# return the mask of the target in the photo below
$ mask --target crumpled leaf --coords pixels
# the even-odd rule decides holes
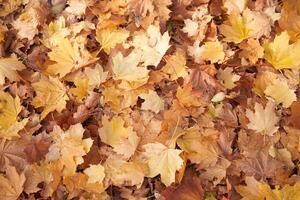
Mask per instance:
[[[186,63],[186,60],[184,52],[181,50],[177,50],[175,54],[170,56],[166,56],[166,64],[162,69],[163,72],[169,75],[170,75],[170,80],[175,80],[179,78],[180,77],[185,77],[188,75]]]
[[[247,117],[250,121],[251,122],[247,125],[249,129],[251,129],[255,131],[264,135],[268,135],[272,136],[278,129],[277,123],[278,123],[280,118],[276,115],[275,110],[274,104],[272,102],[268,101],[265,108],[260,104],[259,103],[255,103],[254,110],[254,112],[248,109],[247,108],[246,115]]]
[[[66,106],[66,101],[69,100],[69,99],[66,93],[66,89],[62,83],[63,82],[60,82],[58,78],[55,78],[49,77],[49,79],[42,79],[39,81],[32,84],[33,87],[36,93],[36,97],[33,100],[32,104],[37,108],[43,107],[44,109],[41,114],[42,119],[46,117],[48,113],[49,113],[56,110],[56,111],[61,112]]]
[[[18,173],[15,167],[11,166],[8,165],[6,168],[6,174],[5,176],[1,174],[0,177],[0,197],[1,199],[10,200],[17,200],[20,194],[22,193],[24,184],[26,179],[24,173]]]
[[[63,172],[66,175],[70,175],[75,174],[76,169],[77,165],[83,163],[83,159],[82,156],[86,155],[89,151],[92,145],[93,141],[91,138],[82,139],[84,130],[81,124],[76,124],[71,126],[68,130],[64,132],[59,126],[55,126],[52,132],[50,133],[53,139],[53,144],[50,146],[49,151],[46,155],[46,161],[60,161],[64,167]]]
[[[149,174],[146,175],[149,177],[154,177],[160,174],[161,176],[162,182],[167,186],[171,185],[175,180],[175,174],[181,167],[183,163],[183,159],[178,155],[183,151],[176,149],[170,149],[162,144],[160,143],[149,143],[142,146],[145,151],[143,154],[145,158],[149,168]]]

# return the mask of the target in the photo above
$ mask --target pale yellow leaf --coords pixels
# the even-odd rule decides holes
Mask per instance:
[[[184,21],[185,25],[182,29],[182,30],[185,34],[186,32],[189,37],[195,36],[199,31],[198,28],[199,27],[198,23],[190,19],[185,19]]]
[[[149,143],[142,146],[145,151],[143,155],[146,159],[149,169],[149,174],[147,174],[147,176],[152,178],[160,174],[162,182],[167,186],[171,185],[175,180],[175,173],[180,169],[183,164],[183,159],[178,155],[183,151],[176,149],[171,149],[167,147],[160,143]]]
[[[91,89],[99,87],[100,84],[106,81],[106,80],[108,76],[108,72],[104,72],[102,66],[98,64],[95,64],[97,65],[93,68],[87,67],[89,68],[85,68],[84,72],[88,78],[88,82],[89,86]]]
[[[275,111],[275,107],[273,103],[269,100],[264,109],[262,104],[256,103],[255,102],[254,111],[254,112],[247,108],[246,115],[249,120],[248,128],[253,130],[264,135],[268,135],[272,136],[278,129],[280,127],[276,126],[279,121],[280,118],[276,115]]]
[[[150,92],[141,94],[138,96],[145,100],[142,104],[141,109],[144,110],[150,110],[157,114],[158,113],[162,110],[164,109],[164,101],[159,97],[155,91],[150,90],[148,91]]]
[[[82,103],[84,99],[85,99],[88,94],[89,79],[82,78],[78,77],[75,77],[74,82],[76,88],[72,88],[68,91],[76,97],[76,101],[80,103]]]
[[[102,182],[105,177],[105,172],[103,171],[105,171],[104,167],[100,164],[96,164],[98,165],[91,165],[87,168],[84,171],[84,172],[88,177],[88,183],[94,183],[98,182],[102,183]]]
[[[273,98],[277,104],[283,103],[282,104],[282,106],[286,108],[290,107],[293,102],[296,101],[297,101],[297,96],[296,98],[295,90],[289,88],[288,84],[284,81],[277,80],[267,86],[264,92],[265,94],[266,95]]]

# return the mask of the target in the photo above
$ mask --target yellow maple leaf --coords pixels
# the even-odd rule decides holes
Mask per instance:
[[[170,75],[170,80],[175,80],[179,78],[179,77],[183,77],[183,78],[188,75],[186,63],[186,58],[184,53],[183,50],[177,50],[175,54],[170,56],[166,56],[166,64],[162,69],[163,72]]]
[[[264,95],[264,92],[266,88],[270,85],[273,85],[274,82],[277,81],[277,77],[278,78],[276,74],[272,72],[266,71],[267,72],[258,73],[255,80],[254,85],[254,87],[252,89],[257,95],[262,96]]]
[[[6,174],[5,176],[1,174],[0,175],[0,198],[4,200],[17,200],[20,194],[22,193],[24,184],[26,179],[24,174],[23,172],[19,174],[14,166],[7,166],[6,169]]]
[[[72,94],[76,97],[76,101],[80,103],[82,103],[84,99],[88,94],[89,84],[89,79],[88,79],[77,77],[74,78],[74,83],[76,87],[77,88],[72,88],[69,90],[71,94]]]
[[[243,197],[242,200],[265,200],[265,189],[263,189],[267,186],[268,187],[265,183],[258,182],[254,177],[247,177],[245,178],[246,186],[242,186],[240,185],[236,187],[237,192]]]
[[[254,130],[258,133],[271,136],[277,131],[279,127],[275,125],[279,122],[280,118],[276,115],[275,110],[274,104],[273,103],[269,101],[266,105],[265,109],[261,104],[257,103],[256,102],[254,108],[254,112],[249,109],[246,110],[246,115],[250,122],[247,126],[249,127],[247,128]]]
[[[14,137],[19,137],[18,132],[23,129],[26,124],[28,120],[29,119],[24,119],[20,122],[17,121],[18,115],[21,112],[22,108],[21,106],[19,97],[14,98],[8,93],[6,93],[2,91],[0,91],[0,138],[11,139]]]
[[[0,91],[0,128],[8,128],[17,122],[17,118],[22,109],[20,102],[20,100],[18,96],[15,97],[17,98],[13,98],[10,94],[3,91]]]
[[[237,85],[234,83],[240,79],[240,76],[236,74],[233,73],[233,68],[228,67],[224,69],[222,69],[220,68],[218,72],[218,76],[220,80],[221,79],[224,85],[227,89],[232,89]]]
[[[64,77],[64,76],[73,71],[92,63],[96,61],[98,59],[94,57],[85,49],[84,45],[84,41],[80,40],[83,39],[79,37],[71,43],[70,39],[59,37],[57,40],[58,47],[53,47],[52,51],[48,53],[50,60],[51,61],[55,62],[48,65],[46,70],[49,74],[53,75],[57,75],[58,74],[60,78]]]
[[[33,87],[36,93],[36,97],[32,100],[32,105],[37,108],[41,107],[45,107],[41,114],[41,119],[45,118],[48,113],[53,111],[55,110],[59,112],[61,112],[66,106],[66,101],[69,99],[66,93],[66,90],[63,84],[63,83],[60,82],[58,78],[49,77],[49,79],[43,79],[37,82],[32,84]]]
[[[136,133],[131,126],[125,127],[124,126],[125,122],[120,116],[113,117],[109,122],[108,117],[104,116],[102,120],[103,127],[99,129],[99,134],[102,142],[103,142],[113,147],[114,151],[119,154],[124,156],[124,157],[128,158],[133,155],[135,151],[139,141],[139,137],[136,134]]]
[[[237,12],[232,12],[228,17],[228,19],[225,23],[220,26],[220,30],[223,35],[225,36],[224,41],[230,42],[239,43],[245,39],[249,38],[251,36],[252,32],[252,31],[248,26],[249,21],[245,15],[242,15]]]
[[[251,37],[255,38],[259,38],[264,35],[268,36],[271,30],[271,21],[269,17],[265,14],[257,11],[252,11],[247,8],[240,14],[239,12],[235,11],[231,12],[226,22],[220,26],[221,35],[222,34],[225,36],[224,41],[238,43],[242,42],[243,40]]]
[[[240,185],[236,187],[237,192],[243,197],[242,200],[300,200],[300,184],[298,183],[292,186],[288,185],[284,185],[281,189],[277,186],[276,185],[275,189],[271,189],[270,186],[266,183],[261,181],[257,181],[254,177],[247,177],[245,178],[246,186],[244,186]]]
[[[114,27],[116,26],[107,26],[109,27],[101,28],[97,28],[96,33],[96,40],[101,44],[101,48],[108,54],[110,54],[111,50],[118,44],[120,44],[126,41],[130,34],[130,32],[125,29]]]
[[[140,86],[145,84],[148,81],[149,75],[148,76],[149,70],[145,67],[138,67],[141,57],[140,55],[134,52],[133,52],[126,57],[123,56],[122,53],[118,52],[112,59],[113,64],[112,68],[113,72],[113,79],[117,80],[121,80],[127,82],[132,83],[131,85],[134,89]]]
[[[22,62],[21,62],[15,57],[13,56],[9,58],[0,58],[0,85],[3,85],[5,82],[5,77],[9,79],[11,81],[15,81],[19,80],[20,77],[17,72],[22,70],[26,68],[25,67]]]
[[[282,103],[282,106],[286,108],[290,107],[293,102],[296,101],[297,101],[297,96],[296,98],[295,90],[289,88],[288,84],[284,81],[277,80],[270,84],[268,85],[264,91],[265,95],[272,97],[275,101],[278,104]]]
[[[210,61],[211,63],[215,63],[223,61],[225,57],[225,55],[222,44],[218,41],[210,42],[205,42],[204,45],[200,46],[199,47],[200,41],[196,41],[193,45],[194,46],[189,46],[188,49],[189,54],[193,57],[196,63],[200,63],[204,61]]]
[[[183,164],[183,160],[179,155],[182,151],[177,149],[173,149],[169,148],[162,144],[157,142],[155,143],[150,143],[143,145],[143,149],[144,149],[143,155],[145,158],[149,168],[149,172],[147,176],[152,178],[160,174],[162,182],[167,186],[170,186],[174,181],[175,183],[175,173],[180,169]]]
[[[93,141],[91,138],[82,139],[83,137],[84,129],[81,124],[76,124],[71,126],[68,130],[64,132],[59,126],[55,126],[50,134],[52,136],[53,142],[51,146],[49,147],[49,151],[46,155],[46,161],[58,161],[64,166],[63,171],[64,175],[71,175],[75,174],[77,165],[83,163],[83,159],[82,156],[86,155],[89,151],[92,145]]]
[[[88,177],[88,183],[94,183],[98,182],[102,183],[102,182],[105,177],[105,168],[100,164],[96,164],[98,165],[91,165],[87,168],[84,171],[84,172]]]
[[[155,91],[150,90],[148,93],[143,93],[138,96],[145,100],[142,104],[141,109],[144,110],[150,110],[157,114],[160,111],[164,109],[164,104],[163,100],[159,97]]]
[[[292,68],[299,68],[300,66],[300,61],[298,57],[300,53],[300,42],[292,43],[294,44],[289,44],[289,40],[290,38],[287,32],[285,31],[281,33],[282,34],[276,36],[273,42],[267,42],[263,45],[265,52],[264,58],[277,69]]]
[[[198,95],[197,94],[193,94],[192,90],[192,86],[190,85],[184,85],[183,88],[179,86],[177,89],[176,96],[180,103],[184,106],[185,106],[189,107],[194,106],[196,107],[201,105],[201,101]]]

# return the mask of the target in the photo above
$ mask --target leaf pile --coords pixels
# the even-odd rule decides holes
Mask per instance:
[[[177,200],[238,200],[300,200],[300,97],[300,0],[92,0],[0,0],[0,200],[29,199],[126,199],[131,200],[154,199]]]

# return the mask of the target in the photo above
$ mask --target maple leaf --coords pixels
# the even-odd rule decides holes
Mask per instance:
[[[139,188],[142,184],[144,180],[145,172],[145,166],[141,163],[135,160],[131,161],[126,161],[121,158],[121,157],[114,155],[110,155],[104,164],[105,169],[106,177],[111,180],[114,185],[119,186],[132,186],[136,185]]]
[[[275,187],[275,189],[271,189],[269,185],[263,182],[259,182],[257,181],[252,177],[246,177],[245,180],[247,186],[237,186],[236,188],[238,192],[243,196],[242,200],[299,200],[300,198],[300,194],[299,187],[300,189],[300,184],[298,183],[292,186],[288,185],[284,185],[283,188],[279,189],[279,187]]]
[[[273,42],[266,42],[263,46],[265,51],[265,55],[264,58],[271,64],[272,64],[275,69],[294,68],[299,68],[300,64],[298,57],[300,53],[300,42],[292,43],[294,44],[289,44],[289,40],[290,38],[287,32],[285,31],[278,35],[276,36]]]
[[[224,6],[227,10],[227,13],[238,12],[238,13],[242,13],[243,11],[246,7],[247,0],[225,0],[224,2]]]
[[[199,32],[198,27],[199,27],[198,23],[190,19],[185,19],[184,21],[185,25],[183,29],[182,27],[182,30],[183,32],[188,34],[189,37],[195,36]]]
[[[16,57],[13,56],[9,58],[0,58],[0,85],[3,85],[5,82],[5,77],[9,79],[11,81],[17,81],[21,78],[20,77],[17,72],[22,70],[26,68],[25,67]]]
[[[218,41],[210,42],[205,42],[204,45],[203,45],[199,47],[200,41],[198,40],[192,45],[194,46],[189,46],[188,49],[189,55],[191,55],[194,59],[196,63],[200,63],[207,60],[208,61],[209,61],[212,63],[216,63],[224,60],[225,55],[222,44]]]
[[[112,68],[113,72],[113,78],[116,80],[121,80],[129,82],[133,84],[133,89],[142,85],[146,83],[149,77],[148,72],[149,74],[149,70],[148,70],[144,67],[138,67],[141,58],[139,54],[133,52],[126,57],[123,56],[122,53],[118,52],[112,59],[113,64]]]
[[[258,134],[259,133],[272,136],[278,129],[278,125],[277,127],[276,125],[279,121],[280,118],[276,115],[275,110],[274,104],[272,102],[268,101],[265,108],[260,104],[259,103],[255,103],[254,109],[255,111],[254,112],[249,109],[247,109],[246,114],[247,117],[250,121],[251,122],[247,125],[249,129],[255,130]]]
[[[16,169],[15,167],[11,166],[8,165],[6,168],[6,176],[2,175],[0,175],[0,197],[1,199],[10,200],[17,200],[19,196],[22,192],[23,190],[23,186],[26,179],[24,174],[23,172],[19,174]]]
[[[35,1],[30,4],[29,3],[25,10],[12,24],[17,31],[18,29],[18,36],[21,38],[27,38],[31,41],[32,41],[35,35],[38,34],[38,26],[43,23],[46,19],[47,13],[46,5],[39,1]]]
[[[202,182],[200,178],[191,169],[187,169],[184,175],[183,179],[178,186],[175,187],[171,186],[167,187],[162,193],[162,196],[167,200],[196,200],[203,199],[204,197],[204,190],[201,185]]]
[[[135,131],[133,131],[133,128],[129,126],[130,127],[125,128],[124,125],[124,120],[120,117],[114,117],[109,121],[107,116],[103,116],[102,123],[103,127],[99,129],[99,134],[102,142],[103,142],[113,147],[115,152],[119,154],[123,155],[128,158],[132,155],[133,155],[135,151],[139,141],[139,137],[137,136]]]
[[[199,127],[192,127],[184,131],[184,135],[183,135],[177,139],[177,143],[180,148],[185,152],[187,153],[187,156],[189,160],[193,163],[195,163],[199,164],[199,168],[206,168],[215,166],[218,160],[219,150],[218,143],[217,145],[218,132],[212,129],[208,129],[204,131],[201,133],[198,128]]]
[[[146,93],[141,94],[138,96],[145,100],[142,104],[141,109],[144,110],[150,110],[157,114],[158,113],[162,110],[164,109],[164,102],[157,94],[157,93],[151,90],[150,90],[148,94]]]
[[[130,33],[130,32],[125,29],[114,27],[116,26],[108,26],[110,27],[102,28],[97,28],[96,33],[96,37],[97,41],[101,44],[101,48],[108,54],[110,54],[111,50],[118,44],[125,42],[128,37],[129,37]]]
[[[88,67],[86,68],[85,68],[84,72],[88,78],[88,82],[89,86],[91,89],[96,88],[102,83],[105,82],[108,76],[108,72],[104,72],[102,66],[98,64],[95,64],[97,65],[93,68]]]
[[[260,45],[259,41],[251,38],[246,41],[247,42],[243,42],[238,46],[243,50],[239,53],[239,57],[242,59],[244,58],[249,60],[251,64],[255,64],[258,60],[258,59],[263,58],[264,54],[264,50],[262,46]]]
[[[267,35],[268,36],[271,30],[271,25],[270,20],[267,15],[264,14],[260,12],[252,11],[247,8],[241,14],[235,11],[231,12],[229,16],[228,15],[228,20],[223,24],[220,26],[220,30],[223,35],[225,36],[224,41],[238,43],[242,42],[243,40],[251,37],[255,38],[259,38],[263,35]]]
[[[91,165],[87,168],[84,171],[84,172],[88,177],[88,181],[86,182],[91,183],[102,182],[105,176],[104,167],[100,164],[96,165]]]
[[[179,78],[180,77],[185,77],[188,75],[186,63],[186,60],[184,52],[181,50],[177,50],[175,54],[170,56],[166,56],[166,64],[162,69],[163,72],[170,75],[170,80],[175,80]]]
[[[18,132],[23,129],[26,124],[28,121],[28,119],[23,119],[23,120],[19,122],[17,121],[18,117],[18,114],[21,112],[22,108],[21,106],[19,97],[14,98],[8,93],[6,93],[2,91],[0,91],[0,138],[8,139],[12,139],[14,137],[19,137]]]
[[[230,68],[228,67],[224,69],[219,69],[218,74],[218,76],[222,81],[224,85],[227,89],[232,89],[237,85],[234,83],[240,79],[240,76],[236,74],[233,74],[233,68]]]
[[[45,107],[41,114],[42,119],[46,117],[48,113],[49,113],[55,110],[59,112],[61,112],[66,106],[66,101],[69,100],[68,96],[67,96],[65,87],[64,86],[59,80],[58,78],[49,77],[49,79],[42,79],[39,81],[32,84],[33,87],[36,93],[36,97],[32,100],[32,105],[37,108],[41,107]]]
[[[31,165],[30,166],[30,167],[26,169],[26,173],[25,174],[27,178],[24,186],[24,190],[27,194],[34,193],[40,190],[42,189],[38,187],[38,184],[43,183],[45,186],[44,190],[51,190],[50,187],[51,187],[50,184],[54,179],[53,175],[54,171],[52,165],[44,161],[43,161],[39,164],[35,163]]]
[[[201,100],[199,99],[199,95],[195,93],[193,93],[192,88],[193,87],[189,84],[185,85],[184,85],[182,89],[180,86],[177,88],[177,91],[176,96],[181,104],[187,107],[195,106],[196,107],[201,105]]]
[[[75,77],[74,79],[74,83],[76,87],[77,88],[72,88],[68,91],[76,97],[76,101],[80,103],[82,103],[84,99],[85,99],[88,94],[88,87],[89,79],[79,78],[81,77]]]
[[[140,61],[143,62],[143,66],[147,66],[152,65],[156,67],[159,63],[166,52],[169,48],[170,47],[169,43],[170,37],[168,33],[169,32],[166,32],[162,35],[158,26],[150,25],[147,30],[147,35],[144,33],[140,33],[135,36],[134,37],[132,43],[133,46],[135,47],[134,52],[137,52],[137,54],[141,55]]]
[[[84,44],[78,37],[72,44],[69,39],[60,37],[56,40],[58,45],[59,46],[53,47],[52,51],[48,53],[49,59],[55,63],[53,63],[48,65],[46,72],[52,75],[56,75],[58,74],[60,78],[62,78],[71,72],[85,66],[94,62],[98,59],[94,57],[85,49]]]
[[[245,178],[246,186],[237,186],[236,189],[239,194],[243,196],[242,200],[263,200],[265,199],[265,195],[263,189],[266,186],[265,183],[261,183],[257,181],[254,177],[247,177]]]
[[[144,150],[143,155],[145,158],[149,168],[149,174],[146,175],[149,177],[154,177],[160,174],[161,176],[162,182],[167,186],[171,185],[175,180],[175,175],[176,171],[180,169],[183,163],[183,159],[178,155],[183,151],[176,149],[171,149],[160,143],[156,142],[157,143],[149,143],[142,146]]]
[[[59,160],[64,167],[63,173],[66,175],[70,175],[75,174],[76,169],[77,165],[83,163],[83,159],[82,156],[86,155],[89,151],[92,145],[93,141],[91,138],[82,139],[84,130],[81,124],[76,124],[71,126],[68,130],[64,132],[59,126],[54,126],[53,131],[50,133],[53,139],[53,144],[50,146],[49,151],[46,155],[46,161],[55,161]]]
[[[277,81],[273,81],[273,83],[268,85],[264,91],[265,95],[272,97],[275,101],[278,104],[282,103],[282,106],[286,108],[290,107],[293,102],[297,100],[296,93],[295,95],[295,90],[289,88],[289,87],[285,81],[275,80]]]
[[[8,141],[10,140],[1,139],[0,142],[0,171],[4,171],[6,165],[12,165],[18,168],[19,169],[23,169],[26,165],[27,164],[26,157],[24,150],[26,143],[23,139],[13,140]]]

